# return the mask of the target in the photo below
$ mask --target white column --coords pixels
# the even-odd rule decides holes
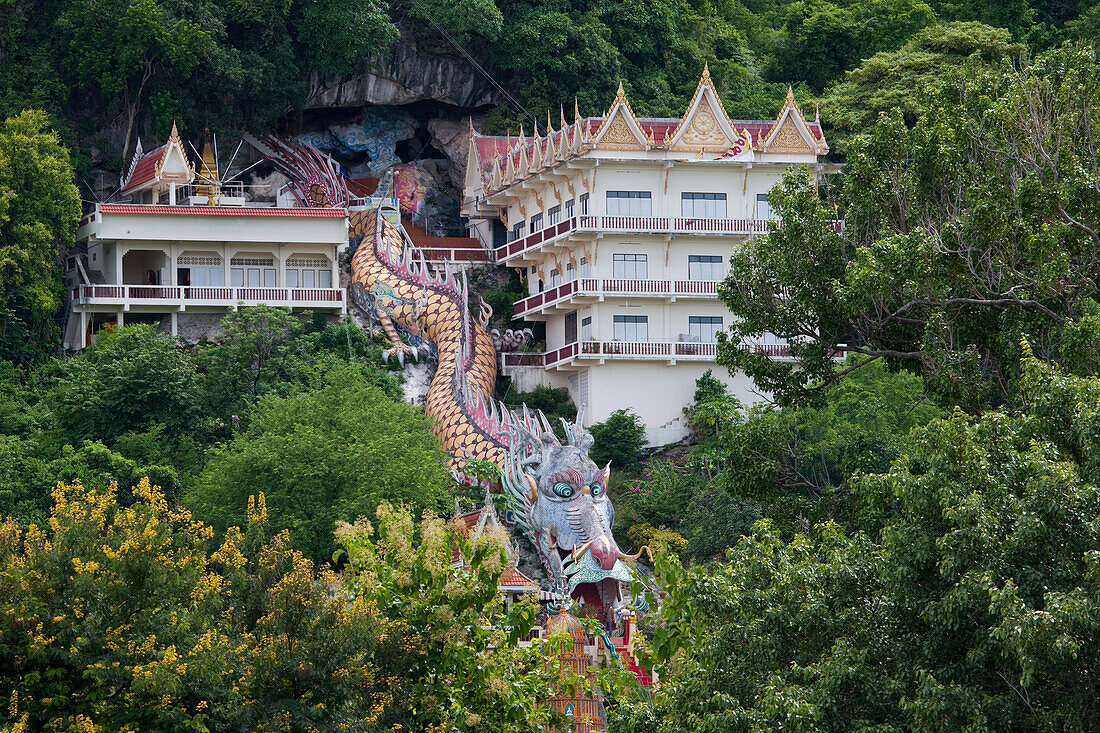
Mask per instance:
[[[287,243],[281,243],[277,249],[276,255],[278,259],[278,264],[277,287],[287,287],[286,270],[286,260],[288,256],[289,247]]]
[[[178,314],[175,312],[170,312],[170,331],[172,336],[175,337],[178,335]]]
[[[120,310],[116,315],[116,322],[118,327],[121,328],[124,326],[124,313]]]
[[[169,205],[175,206],[177,201],[176,194],[176,183],[172,181],[169,185]]]
[[[80,350],[84,350],[87,346],[87,313],[82,310],[79,313],[79,322],[80,332],[77,341],[79,351]]]
[[[340,288],[339,269],[339,246],[333,247],[331,264],[332,272],[332,288]]]

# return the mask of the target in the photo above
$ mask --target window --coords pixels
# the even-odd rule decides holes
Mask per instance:
[[[775,216],[767,199],[767,194],[757,194],[756,217],[759,219],[774,219]]]
[[[230,270],[231,276],[231,286],[236,287],[243,287],[244,283],[244,272],[243,268],[237,268],[235,267]]]
[[[648,341],[648,316],[622,316],[616,315],[614,318],[614,339],[621,341]]]
[[[580,268],[582,277],[591,277],[591,269],[589,264],[586,258],[582,257],[580,260]]]
[[[263,271],[263,277],[264,287],[276,287],[277,271],[273,268],[265,268]]]
[[[727,214],[726,202],[727,198],[725,193],[692,193],[684,192],[682,196],[682,217],[687,218],[725,218]]]
[[[177,258],[177,284],[181,286],[206,287],[221,287],[224,283],[224,270],[222,258],[215,255],[182,255]]]
[[[557,286],[561,284],[561,277],[560,272],[556,269],[551,269],[549,277],[549,282],[548,287],[552,288]]]
[[[569,200],[564,203],[565,213],[565,218],[572,218],[575,214],[575,202],[574,198]]]
[[[689,255],[688,260],[688,280],[721,280],[724,276],[722,257],[717,255]]]
[[[532,216],[530,220],[530,230],[532,234],[539,231],[542,229],[543,215],[541,212]]]
[[[327,258],[294,256],[287,259],[286,286],[293,288],[299,287],[308,288],[318,287],[323,288],[332,288],[332,278],[331,263]]]
[[[564,319],[565,337],[565,344],[571,344],[576,342],[578,333],[577,326],[577,313],[575,312],[567,313]]]
[[[554,226],[561,221],[561,206],[560,205],[549,208],[548,212],[548,226]]]
[[[641,254],[613,254],[613,277],[619,279],[647,279],[648,275],[647,268],[647,255]]]
[[[592,317],[586,317],[581,320],[580,331],[580,336],[581,340],[590,340],[592,337]]]
[[[565,282],[571,282],[576,279],[576,273],[575,269],[571,263],[567,263],[566,267],[566,271]]]
[[[247,268],[246,273],[246,280],[248,287],[260,287],[260,268]]]
[[[647,191],[608,191],[606,212],[608,216],[649,216],[652,212],[652,202],[651,193]]]
[[[589,194],[585,193],[580,195],[579,200],[580,215],[589,215]]]
[[[723,324],[723,318],[710,316],[689,316],[689,335],[702,342],[709,343],[713,343],[717,341],[717,334],[722,330]]]

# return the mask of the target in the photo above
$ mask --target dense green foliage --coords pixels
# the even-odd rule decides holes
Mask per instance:
[[[669,683],[653,698],[654,708],[624,704],[621,713],[640,728],[624,722],[620,730],[975,730],[1088,730],[1096,718],[1100,595],[1096,563],[1100,526],[1099,449],[1094,426],[1100,407],[1100,379],[1067,376],[1029,356],[1023,364],[1019,398],[1028,408],[1020,414],[991,412],[977,419],[958,412],[927,427],[888,471],[853,479],[863,529],[851,535],[831,522],[787,541],[767,522],[733,548],[728,565],[685,570],[673,557],[663,564],[661,577],[669,594],[651,649]]]
[[[973,62],[946,78],[924,114],[910,129],[899,110],[881,116],[871,132],[852,141],[838,201],[846,221],[843,233],[834,226],[835,209],[821,200],[806,171],[791,170],[771,197],[783,226],[734,252],[728,277],[719,290],[736,317],[729,340],[720,347],[720,362],[741,368],[785,404],[806,399],[847,372],[882,359],[918,371],[939,403],[975,410],[1007,398],[1016,375],[1020,340],[1026,337],[1040,354],[1054,356],[1064,339],[1089,340],[1080,329],[1095,320],[1100,244],[1100,201],[1098,152],[1100,69],[1094,51],[1064,47],[1044,55],[1022,70],[1005,65],[992,70]],[[792,340],[797,364],[772,362],[765,355],[732,348],[740,339],[770,332]],[[837,344],[860,356],[844,370],[833,370]]]
[[[53,354],[60,341],[60,332],[53,318],[62,305],[63,295],[59,250],[73,243],[76,223],[80,215],[80,204],[68,151],[61,145],[41,112],[27,111],[0,124],[0,359],[20,364],[35,363]]]
[[[446,488],[450,483],[445,454],[430,430],[430,419],[411,405],[389,399],[353,365],[331,369],[315,387],[284,397],[270,395],[261,399],[251,411],[248,427],[226,444],[213,449],[200,477],[186,499],[198,516],[220,530],[242,523],[246,497],[265,492],[274,530],[289,529],[292,544],[315,562],[322,562],[333,555],[332,529],[336,520],[372,515],[381,501],[403,503],[418,510],[447,508]]]
[[[639,454],[646,441],[645,427],[640,417],[630,409],[620,409],[614,411],[605,421],[592,425],[589,430],[594,440],[590,453],[592,460],[601,467],[609,463],[616,469],[629,469],[637,466]]]

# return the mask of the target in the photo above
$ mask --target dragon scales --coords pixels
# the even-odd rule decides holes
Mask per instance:
[[[587,455],[593,439],[579,424],[565,423],[566,443],[562,443],[543,414],[533,414],[525,407],[515,412],[492,398],[497,374],[496,352],[487,329],[491,311],[483,302],[475,315],[470,308],[465,273],[455,275],[448,266],[434,270],[398,227],[372,208],[350,207],[350,195],[330,160],[311,149],[273,138],[251,141],[291,177],[295,196],[302,205],[349,207],[349,241],[352,251],[350,297],[380,321],[390,344],[386,356],[418,358],[435,350],[439,362],[425,401],[425,412],[433,418],[435,431],[451,458],[452,469],[458,474],[468,459],[491,462],[500,467],[502,489],[523,533],[534,545],[553,591],[607,607],[622,606],[624,585],[635,576],[623,561],[639,557],[622,554],[611,532],[615,512],[607,494],[610,466],[599,469]]]

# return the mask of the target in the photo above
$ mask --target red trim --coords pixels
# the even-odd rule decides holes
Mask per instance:
[[[244,216],[292,217],[303,218],[344,218],[347,212],[341,208],[300,208],[205,206],[135,205],[115,204],[100,204],[99,211],[105,214],[134,214]]]

